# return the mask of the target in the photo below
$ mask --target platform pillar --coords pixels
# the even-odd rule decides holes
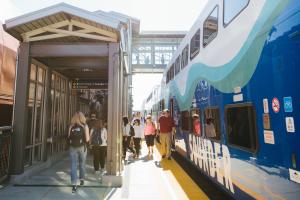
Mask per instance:
[[[28,104],[28,100],[30,67],[30,43],[21,43],[19,48],[17,69],[16,78],[15,102],[14,111],[14,119],[13,123],[14,129],[13,138],[12,159],[11,174],[20,174],[24,172],[24,154],[25,144],[27,132],[27,122]]]

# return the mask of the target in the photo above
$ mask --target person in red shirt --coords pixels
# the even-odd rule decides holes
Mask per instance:
[[[158,121],[158,128],[160,131],[160,140],[161,144],[162,158],[163,158],[167,157],[170,161],[171,157],[171,142],[172,134],[176,133],[175,132],[175,125],[174,121],[170,116],[169,110],[167,109],[165,109],[162,114]]]
[[[198,114],[194,114],[192,117],[193,121],[193,131],[196,136],[201,136],[201,125],[200,121],[199,116]]]

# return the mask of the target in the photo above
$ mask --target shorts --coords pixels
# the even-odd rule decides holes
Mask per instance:
[[[154,137],[156,136],[152,135],[145,135],[145,139],[146,141],[147,147],[152,146],[154,146]]]

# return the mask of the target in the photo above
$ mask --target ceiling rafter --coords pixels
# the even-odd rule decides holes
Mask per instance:
[[[29,42],[53,39],[64,37],[73,36],[103,41],[112,42],[117,42],[118,38],[118,36],[116,33],[101,29],[84,23],[73,20],[65,20],[60,22],[39,28],[35,30],[24,33],[22,36],[24,42]],[[80,30],[74,30],[74,26],[81,28]],[[67,26],[67,30],[63,28]],[[97,35],[92,33],[96,33],[100,35]],[[45,34],[43,35],[40,34]]]

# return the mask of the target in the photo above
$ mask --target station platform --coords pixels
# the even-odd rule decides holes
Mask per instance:
[[[127,156],[125,161],[122,187],[116,188],[103,186],[99,178],[95,176],[92,164],[92,158],[90,155],[87,160],[87,174],[84,186],[78,187],[78,191],[72,195],[69,175],[70,171],[69,167],[70,163],[69,158],[67,157],[59,161],[50,168],[43,170],[37,174],[29,177],[19,184],[9,185],[0,190],[0,195],[1,199],[10,200],[42,200],[51,199],[64,200],[91,199],[139,199],[183,200],[186,199],[209,199],[207,196],[176,162],[174,159],[170,160],[165,159],[161,160],[160,152],[158,151],[159,147],[155,149],[153,158],[148,159],[147,152],[147,148],[144,143],[141,154],[140,159],[133,159],[131,155]]]

